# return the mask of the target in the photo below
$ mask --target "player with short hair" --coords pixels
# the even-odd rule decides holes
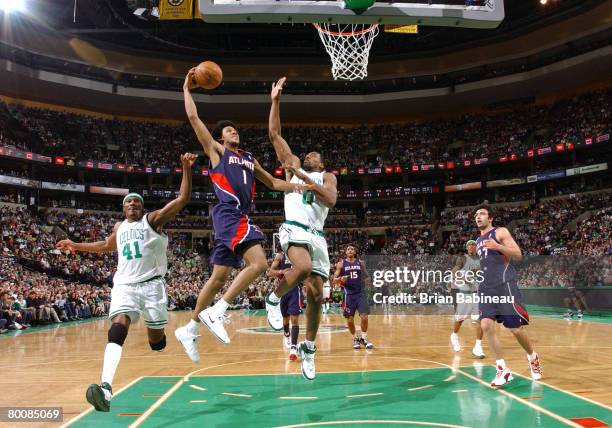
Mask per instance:
[[[283,343],[286,348],[290,350],[289,359],[294,362],[297,358],[297,341],[299,334],[299,315],[301,314],[303,305],[302,294],[299,286],[294,288],[281,297],[280,307],[283,318],[283,333],[284,331]],[[281,280],[284,275],[285,271],[291,268],[291,263],[287,256],[282,251],[277,253],[271,265],[269,272],[269,277]]]
[[[483,301],[479,303],[481,326],[496,360],[497,373],[491,384],[492,388],[499,388],[514,379],[503,358],[501,344],[495,332],[495,322],[501,323],[511,331],[521,346],[526,352],[532,378],[538,381],[542,376],[542,370],[539,359],[523,326],[529,324],[529,316],[523,305],[520,291],[517,284],[517,273],[511,262],[522,258],[522,253],[509,231],[503,227],[493,227],[494,213],[490,206],[484,204],[475,208],[475,222],[481,233],[477,240],[477,253],[480,259],[483,280],[479,288],[480,299],[497,299],[499,303]]]
[[[112,382],[122,354],[122,347],[127,336],[130,325],[143,316],[151,349],[155,351],[162,351],[166,346],[166,337],[164,329],[167,323],[167,296],[164,278],[167,271],[167,254],[168,236],[163,233],[162,227],[172,220],[189,202],[192,188],[191,169],[197,155],[187,153],[181,156],[182,168],[182,179],[179,196],[161,209],[145,214],[143,197],[136,193],[130,193],[123,198],[124,221],[116,223],[111,234],[106,240],[90,243],[76,243],[68,239],[59,241],[56,247],[61,250],[101,253],[118,251],[117,271],[114,276],[109,313],[108,317],[111,322],[105,351],[100,385],[93,384],[88,387],[85,398],[98,411],[109,412],[112,395]]]
[[[286,177],[291,183],[311,185],[310,189],[300,194],[296,192],[286,193],[284,201],[285,221],[280,227],[279,234],[282,249],[288,256],[292,264],[291,269],[287,270],[275,290],[266,297],[267,320],[274,330],[282,329],[282,316],[279,305],[281,297],[302,282],[306,293],[306,318],[307,322],[306,339],[298,345],[298,354],[302,360],[302,375],[309,380],[315,379],[315,364],[314,359],[316,351],[315,341],[320,321],[323,289],[323,283],[329,278],[330,264],[327,246],[323,231],[324,224],[330,208],[335,206],[337,198],[337,181],[334,175],[326,171],[322,156],[317,152],[311,152],[306,155],[302,166],[299,158],[293,154],[289,146],[281,135],[281,128],[279,106],[281,93],[285,77],[274,84],[271,93],[272,104],[269,121],[269,137],[278,158],[285,169]]]
[[[478,284],[476,280],[476,274],[480,268],[479,258],[476,254],[476,241],[470,239],[466,244],[467,254],[458,256],[452,271],[454,278],[460,271],[463,274],[453,282],[453,286],[462,294],[471,298],[478,292]],[[476,342],[472,350],[472,354],[479,359],[485,358],[481,343],[483,336],[483,332],[480,326],[478,303],[469,302],[458,302],[455,309],[453,328],[450,338],[454,352],[460,352],[461,348],[459,341],[458,333],[463,322],[469,318],[477,322],[476,327]],[[472,272],[474,276],[469,275],[466,280],[465,272]]]
[[[360,349],[362,345],[367,349],[371,349],[375,346],[367,339],[369,308],[367,297],[364,288],[365,283],[370,280],[364,264],[357,256],[356,246],[348,245],[345,249],[345,258],[337,263],[335,272],[333,276],[332,283],[336,284],[343,288],[344,292],[343,314],[347,321],[347,326],[351,334],[354,338],[353,349]],[[359,312],[361,333],[357,335],[354,319],[355,312]]]
[[[213,265],[212,274],[200,292],[192,318],[188,324],[177,329],[175,335],[193,362],[199,362],[199,352],[197,347],[199,324],[201,320],[221,342],[228,344],[231,340],[224,327],[226,310],[236,297],[267,269],[267,262],[261,243],[264,235],[258,227],[250,223],[249,215],[254,196],[256,178],[269,188],[279,191],[299,192],[308,187],[297,183],[291,184],[285,181],[274,178],[263,169],[251,153],[239,149],[240,137],[235,125],[229,121],[220,121],[211,133],[200,119],[190,90],[194,88],[194,68],[187,75],[183,86],[186,113],[197,138],[210,162],[210,177],[219,203],[213,209],[211,214],[215,239],[214,247],[210,258]],[[235,278],[227,290],[214,306],[209,307],[218,291],[224,286],[233,269],[241,267],[243,259],[246,265]]]

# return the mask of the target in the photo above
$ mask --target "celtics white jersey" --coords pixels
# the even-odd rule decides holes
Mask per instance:
[[[114,284],[130,284],[143,282],[157,276],[164,276],[167,271],[167,256],[168,236],[157,233],[148,222],[146,214],[139,221],[131,222],[124,220],[118,228],[116,239],[118,255],[118,266],[114,278]]]
[[[285,220],[289,221],[294,221],[322,232],[329,209],[320,202],[312,191],[306,191],[301,193],[296,192],[286,193],[284,199]],[[306,175],[317,184],[323,185],[323,179],[325,172],[306,172],[300,168],[300,171]],[[300,179],[294,175],[290,181],[292,183],[301,184],[305,183]]]
[[[472,271],[478,271],[480,268],[480,261],[478,256],[471,256],[468,254],[464,254],[464,265],[460,270],[464,272],[463,278],[465,278],[465,272]],[[456,284],[457,288],[463,291],[477,291],[478,285],[476,281],[469,281],[465,280],[463,284]],[[470,276],[467,278],[475,278],[475,276]]]

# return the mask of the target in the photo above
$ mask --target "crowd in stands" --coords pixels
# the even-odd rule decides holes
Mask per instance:
[[[524,154],[527,150],[550,146],[557,143],[576,143],[610,130],[609,118],[611,90],[585,94],[550,105],[535,106],[511,112],[467,115],[455,120],[441,120],[425,123],[348,127],[283,127],[283,133],[295,154],[302,158],[310,151],[320,151],[328,168],[351,167],[381,167],[387,165],[431,164],[442,161],[487,158],[494,159],[505,154]],[[174,125],[151,122],[123,121],[58,111],[3,104],[0,110],[5,120],[19,125],[19,129],[6,130],[0,133],[0,141],[6,144],[16,141],[15,135],[25,135],[18,146],[44,155],[83,158],[104,162],[172,167],[179,164],[178,153],[199,149],[194,133],[186,123]],[[243,148],[252,152],[268,171],[279,165],[269,143],[265,128],[239,128]]]

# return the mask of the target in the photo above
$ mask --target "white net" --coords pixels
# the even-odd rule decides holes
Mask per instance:
[[[319,35],[332,62],[332,74],[335,80],[341,79],[350,81],[360,79],[367,77],[367,70],[369,58],[369,53],[374,39],[378,33],[379,29],[377,24],[340,24],[320,23],[318,24],[313,24],[318,31]]]

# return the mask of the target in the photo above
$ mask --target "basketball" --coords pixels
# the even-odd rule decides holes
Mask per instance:
[[[214,89],[218,87],[222,82],[223,78],[223,73],[219,65],[214,62],[210,61],[204,61],[197,66],[195,70],[195,80],[197,85],[205,89]]]

